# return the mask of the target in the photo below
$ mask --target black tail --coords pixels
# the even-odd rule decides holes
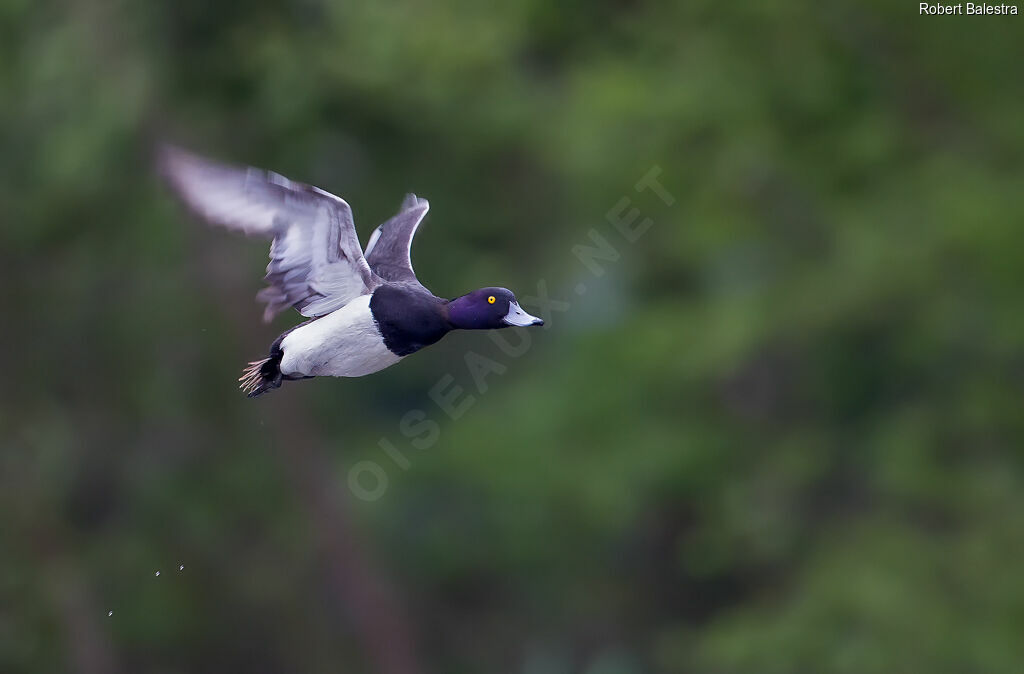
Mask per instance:
[[[268,357],[257,361],[250,362],[239,379],[241,389],[251,398],[257,397],[269,391],[280,387],[283,380],[292,380],[313,378],[299,375],[284,375],[279,368],[284,355],[281,345],[285,337],[294,330],[308,324],[317,318],[313,318],[291,328],[278,336],[271,346]]]
[[[279,367],[283,354],[278,348],[267,358],[251,362],[239,379],[240,387],[250,398],[257,397],[269,391],[280,387],[283,377]]]

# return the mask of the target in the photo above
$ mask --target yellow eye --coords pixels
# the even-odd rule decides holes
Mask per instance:
[[[489,304],[494,304],[496,300],[495,296],[491,295],[493,296],[488,296],[487,300]]]

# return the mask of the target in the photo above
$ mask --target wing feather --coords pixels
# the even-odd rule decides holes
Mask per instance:
[[[417,281],[411,262],[411,244],[417,230],[429,210],[429,201],[419,198],[414,194],[407,194],[398,213],[380,226],[372,234],[366,250],[367,261],[375,274],[389,281]]]
[[[190,210],[207,222],[271,240],[270,258],[265,279],[269,284],[256,295],[266,306],[263,317],[266,322],[291,305],[308,317],[324,315],[339,308],[358,296],[370,293],[382,280],[371,270],[358,241],[349,205],[342,199],[318,188],[290,180],[278,174],[253,168],[237,168],[212,161],[173,146],[164,146],[159,153],[159,168],[174,191]]]

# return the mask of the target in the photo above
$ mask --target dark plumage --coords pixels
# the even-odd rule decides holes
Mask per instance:
[[[374,292],[370,301],[370,308],[386,347],[396,355],[405,356],[438,341],[453,328],[449,320],[447,302],[435,296],[418,283],[403,282],[384,284]]]

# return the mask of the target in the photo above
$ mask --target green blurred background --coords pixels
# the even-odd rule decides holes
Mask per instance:
[[[1024,666],[1024,347],[1024,138],[1023,17],[920,17],[915,2],[544,2],[168,2],[4,0],[0,5],[0,239],[3,381],[0,396],[0,672],[507,672],[524,673],[1020,672]],[[413,251],[418,276],[442,297],[493,284],[568,302],[514,359],[483,333],[461,333],[387,371],[359,380],[316,379],[249,401],[234,388],[241,367],[300,317],[291,313],[264,327],[255,300],[268,247],[191,221],[158,183],[148,157],[158,137],[228,161],[263,166],[342,195],[352,204],[362,240],[413,190],[433,204]],[[571,251],[594,229],[621,254],[598,278]],[[624,198],[655,224],[629,245],[605,217]],[[476,401],[457,421],[447,418],[428,393],[446,375]],[[355,498],[348,480],[361,461],[375,463],[387,478],[375,501]],[[419,450],[399,424],[414,409],[437,424],[437,441]],[[481,395],[463,357],[469,350],[502,364]],[[633,187],[655,165],[674,205]],[[402,454],[403,469],[379,444],[382,438]]]

